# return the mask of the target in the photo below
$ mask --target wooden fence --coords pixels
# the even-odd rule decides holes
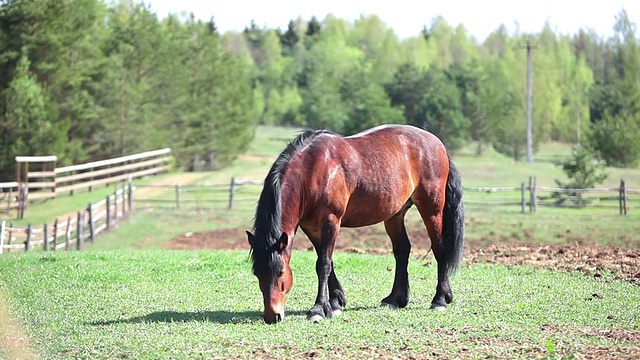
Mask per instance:
[[[622,179],[620,187],[608,188],[567,189],[562,188],[538,186],[536,177],[531,177],[528,183],[523,182],[520,186],[508,187],[465,187],[465,206],[484,206],[519,207],[522,212],[536,212],[539,207],[590,208],[604,208],[619,209],[620,213],[626,215],[630,207],[640,207],[640,190],[628,189]],[[240,180],[232,178],[230,184],[202,185],[142,185],[149,188],[165,189],[163,197],[156,194],[147,198],[136,197],[136,204],[143,204],[142,208],[148,209],[167,208],[190,210],[223,209],[232,210],[237,202],[257,202],[263,182],[258,180]]]
[[[8,183],[0,183],[0,189],[3,195],[0,201],[0,211],[9,211],[14,208],[18,208],[18,218],[23,218],[25,209],[28,205],[29,201],[55,197],[59,194],[64,193],[72,194],[77,190],[86,189],[90,191],[95,187],[101,185],[106,186],[123,181],[152,175],[168,171],[171,149],[166,148],[162,149],[110,159],[65,167],[55,167],[58,158],[54,156],[16,156],[16,182]]]
[[[38,229],[30,224],[25,228],[13,227],[13,221],[8,223],[3,220],[0,224],[0,253],[14,251],[28,251],[37,247],[41,247],[46,251],[63,249],[68,250],[75,248],[79,250],[83,248],[85,240],[93,242],[101,232],[107,230],[132,210],[133,205],[132,200],[133,185],[130,181],[128,186],[124,186],[102,200],[92,204],[72,215],[65,215],[62,219],[58,218],[51,224],[46,223]]]
[[[16,157],[17,182],[27,184],[29,199],[50,198],[62,193],[72,193],[77,190],[84,189],[90,190],[95,186],[112,184],[131,179],[139,178],[168,171],[171,149],[166,147],[163,149],[77,165],[62,167],[57,167],[49,171],[29,171],[28,167],[31,162],[43,162],[42,157]]]
[[[243,185],[262,185],[263,181],[249,180],[239,180],[232,178],[230,184],[186,185],[177,184],[173,185],[162,184],[136,185],[135,188],[145,189],[144,195],[136,195],[135,199],[136,207],[143,210],[160,209],[203,210],[232,210],[236,202],[249,202],[256,203],[260,189],[259,187],[246,187]]]
[[[135,203],[137,209],[154,209],[205,210],[209,209],[232,210],[236,202],[257,202],[263,182],[255,180],[239,180],[232,178],[230,184],[194,185],[135,185],[131,182],[104,199],[60,220],[56,219],[53,224],[46,224],[41,228],[35,228],[30,224],[25,228],[18,228],[5,221],[1,221],[0,238],[0,254],[4,251],[25,251],[41,245],[46,250],[70,249],[74,244],[76,249],[82,249],[85,238],[93,242],[99,233],[110,228],[115,222],[133,209],[135,188],[146,188],[145,197],[136,195]],[[465,187],[465,203],[466,207],[481,206],[518,206],[522,212],[536,212],[539,207],[592,208],[618,209],[620,214],[626,215],[630,209],[640,207],[640,190],[628,189],[624,181],[620,181],[620,187],[612,188],[567,189],[552,187],[537,186],[537,178],[531,177],[528,182],[514,187]]]
[[[21,194],[21,190],[26,191],[26,187],[21,189],[21,185],[17,182],[0,182],[0,212],[9,212],[13,209],[17,209],[20,205]]]
[[[527,185],[524,181],[519,187],[489,187],[465,188],[465,205],[470,206],[478,205],[485,206],[519,206],[522,212],[537,212],[538,207],[579,208],[588,208],[617,209],[621,215],[626,215],[631,207],[640,207],[640,190],[634,189],[628,189],[625,181],[621,179],[619,187],[609,188],[594,188],[572,189],[538,186],[536,177],[530,177]]]

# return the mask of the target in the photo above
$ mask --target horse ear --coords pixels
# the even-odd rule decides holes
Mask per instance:
[[[289,239],[287,234],[283,232],[277,243],[277,248],[280,253],[286,249],[289,242]]]
[[[254,235],[251,232],[247,231],[246,232],[246,233],[248,237],[248,242],[252,248],[254,247],[255,239]]]

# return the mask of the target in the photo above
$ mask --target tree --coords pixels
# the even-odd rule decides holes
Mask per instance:
[[[347,120],[342,131],[346,134],[351,134],[379,125],[387,123],[403,123],[403,114],[401,109],[392,107],[383,87],[369,80],[370,74],[367,66],[362,66],[350,73],[341,81],[340,90],[341,99],[347,112]]]
[[[579,189],[592,188],[606,179],[605,166],[599,159],[595,158],[592,150],[584,146],[577,146],[572,149],[572,155],[570,159],[561,164],[562,168],[569,180],[567,183],[556,179],[555,181],[558,186],[565,189]],[[567,195],[577,197],[576,204],[583,204],[584,202],[581,198],[582,193],[578,192],[569,192]],[[559,192],[553,195],[559,197]]]
[[[303,69],[299,78],[304,82],[298,82],[303,102],[300,108],[300,112],[303,125],[315,128],[327,128],[337,132],[343,132],[348,119],[347,112],[341,98],[340,89],[340,80],[356,69],[364,58],[364,54],[358,49],[348,46],[339,22],[330,23],[320,34],[314,35],[315,39],[313,44],[307,51],[304,61]]]
[[[602,119],[592,125],[591,144],[597,150],[604,161],[610,166],[614,166],[625,167],[637,165],[640,158],[640,124],[640,114],[625,112],[617,116],[607,115]]]
[[[417,124],[421,127],[420,120],[417,116],[418,107],[425,95],[424,75],[413,63],[405,63],[398,68],[394,74],[392,80],[384,85],[385,90],[390,99],[393,106],[401,106],[404,112],[404,116],[406,124]]]
[[[49,114],[47,110],[47,96],[34,76],[30,72],[30,63],[24,52],[17,65],[15,76],[5,94],[7,102],[5,113],[0,119],[0,127],[3,135],[0,153],[0,179],[12,179],[14,174],[14,157],[18,155],[26,156],[41,155],[47,155],[61,153],[64,148],[64,136],[68,128],[49,121]]]
[[[297,30],[294,22],[290,19],[287,29],[284,33],[279,35],[279,39],[282,47],[282,56],[291,56],[294,52],[294,48],[300,42],[300,37]]]
[[[462,114],[469,123],[469,136],[478,143],[476,154],[481,156],[483,148],[482,146],[485,141],[489,140],[490,136],[487,131],[488,127],[488,120],[486,116],[485,104],[482,100],[480,87],[481,79],[480,66],[478,62],[474,60],[468,64],[453,63],[446,72],[458,89],[460,96],[460,101]]]
[[[463,145],[468,133],[469,121],[464,115],[462,111],[461,96],[455,82],[447,72],[434,67],[425,73],[425,93],[418,106],[417,113],[417,118],[425,124],[427,129],[442,139],[449,149],[454,150],[459,149]]]

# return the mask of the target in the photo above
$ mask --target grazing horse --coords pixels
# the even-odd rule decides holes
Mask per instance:
[[[448,279],[458,268],[462,256],[464,239],[464,214],[461,179],[442,142],[434,135],[417,127],[402,125],[382,125],[345,138],[325,130],[304,132],[290,143],[274,162],[267,176],[257,205],[253,233],[247,231],[254,273],[257,277],[264,301],[264,322],[271,323],[282,321],[285,315],[285,299],[293,280],[290,264],[293,236],[300,227],[313,245],[317,254],[316,270],[318,278],[318,291],[314,306],[308,312],[308,319],[314,321],[341,314],[346,304],[345,294],[335,273],[332,258],[334,247],[341,227],[361,227],[383,222],[387,233],[391,240],[396,266],[394,282],[390,295],[382,300],[382,305],[394,308],[403,308],[408,304],[409,289],[407,268],[411,246],[404,223],[405,214],[411,206],[415,205],[427,229],[433,253],[438,265],[438,281],[431,308],[444,309],[454,298]]]

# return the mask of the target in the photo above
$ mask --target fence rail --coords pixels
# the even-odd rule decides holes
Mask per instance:
[[[18,208],[20,204],[19,205],[20,184],[17,182],[0,182],[0,211],[4,211],[9,212],[10,210]]]
[[[108,229],[117,220],[133,209],[134,190],[145,188],[144,195],[136,193],[135,205],[137,209],[149,209],[164,208],[199,211],[209,209],[232,210],[236,202],[257,202],[263,181],[253,180],[239,180],[232,178],[230,184],[194,185],[138,185],[134,186],[132,182],[103,199],[74,214],[55,220],[53,224],[46,224],[41,228],[35,228],[30,224],[25,228],[14,227],[12,223],[1,221],[0,238],[0,252],[17,250],[26,251],[38,246],[43,246],[46,251],[64,249],[69,250],[74,244],[76,249],[82,249],[84,240],[94,241],[98,234]],[[626,215],[630,208],[640,207],[640,189],[628,189],[623,180],[618,188],[567,189],[554,187],[537,186],[537,179],[531,177],[527,186],[524,182],[518,187],[465,187],[465,205],[470,206],[519,206],[522,212],[536,212],[539,206],[574,208],[602,208],[619,209],[620,214]]]
[[[91,189],[95,186],[102,185],[107,185],[130,179],[138,178],[168,171],[171,149],[166,147],[163,149],[82,164],[56,168],[51,171],[28,171],[26,177],[29,190],[29,198],[33,199],[54,197],[58,194],[83,189]],[[17,157],[16,160],[20,159],[26,161],[28,157]]]
[[[465,187],[465,204],[472,206],[518,206],[522,212],[536,212],[539,207],[590,208],[618,208],[621,214],[626,214],[631,206],[640,207],[640,190],[628,189],[622,180],[620,187],[612,188],[599,188],[569,189],[554,187],[537,186],[537,178],[531,177],[528,184],[523,182],[520,186],[492,187]],[[240,180],[233,177],[229,185],[222,184],[210,185],[143,185],[147,187],[152,187],[168,189],[163,196],[157,196],[146,198],[136,197],[136,204],[142,203],[144,208],[158,208],[189,209],[202,210],[214,208],[223,210],[226,202],[226,210],[232,210],[237,202],[257,202],[263,181],[257,180]]]
[[[626,215],[632,205],[640,207],[640,189],[628,189],[624,180],[621,180],[619,187],[570,189],[555,187],[538,186],[536,177],[531,177],[527,186],[523,181],[520,187],[491,187],[465,188],[466,195],[465,205],[502,206],[521,206],[521,212],[537,212],[538,207],[585,208],[602,208],[619,209],[619,214]]]
[[[132,198],[133,187],[130,182],[129,185],[116,190],[113,194],[109,195],[104,199],[92,204],[74,214],[62,216],[62,221],[58,218],[51,224],[45,223],[41,228],[36,228],[29,224],[26,228],[14,227],[12,221],[8,223],[4,219],[0,224],[0,253],[15,251],[28,251],[37,247],[42,247],[46,251],[63,249],[69,250],[74,246],[78,251],[83,249],[85,239],[93,243],[99,234],[109,229],[132,209]]]
[[[0,211],[18,208],[18,217],[23,218],[24,210],[30,200],[52,198],[63,193],[73,194],[76,190],[86,189],[90,191],[95,187],[101,185],[107,186],[119,182],[157,174],[169,170],[171,148],[156,150],[110,159],[63,167],[56,167],[57,157],[53,156],[16,156],[16,182],[8,183],[0,183],[1,196],[0,201]],[[5,197],[5,188],[9,191]],[[26,185],[26,189],[19,188]]]

